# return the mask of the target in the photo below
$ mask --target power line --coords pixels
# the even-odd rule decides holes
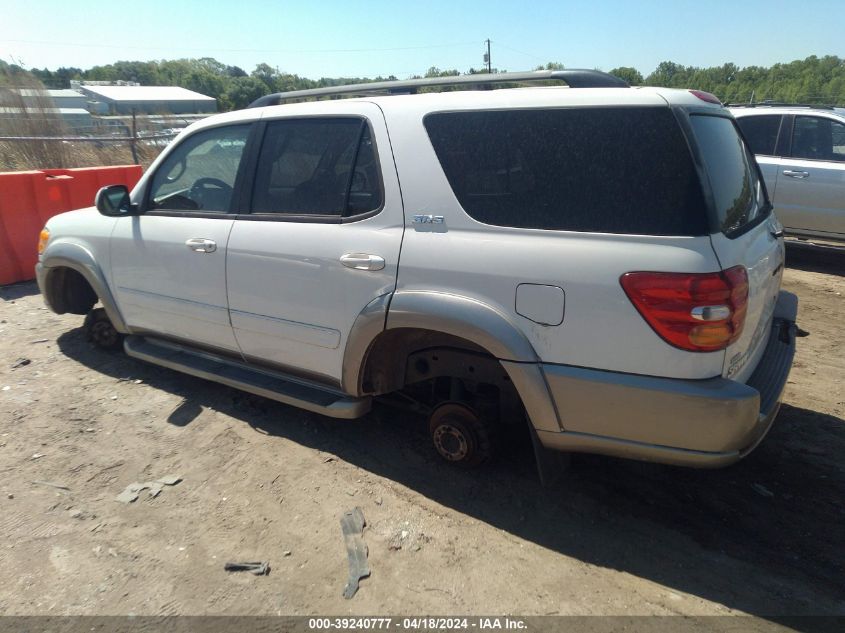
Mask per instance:
[[[344,53],[367,52],[390,52],[410,50],[427,50],[431,49],[476,46],[476,42],[463,42],[414,46],[377,48],[320,49],[234,49],[214,48],[214,53]],[[113,45],[72,42],[63,42],[13,39],[2,39],[1,43],[20,43],[52,46],[94,48],[130,50],[161,50],[162,47]],[[209,52],[208,48],[190,48],[168,47],[168,50],[199,52]]]
[[[550,61],[552,60],[542,58],[536,55],[519,50],[504,44],[498,40],[494,41],[497,45],[514,52],[542,61]]]

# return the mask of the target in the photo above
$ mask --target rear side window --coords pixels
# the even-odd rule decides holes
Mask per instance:
[[[797,116],[795,120],[792,141],[792,157],[814,160],[839,161],[845,161],[845,124],[825,118],[808,116]]]
[[[736,120],[750,146],[751,150],[754,154],[773,156],[775,155],[778,133],[780,128],[782,116],[778,115],[768,115],[766,116],[749,116],[737,118]]]
[[[477,221],[492,225],[538,229],[655,235],[701,235],[707,233],[706,209],[697,175],[686,142],[669,108],[628,107],[624,108],[598,108],[457,112],[429,114],[423,121],[450,185],[464,210]]]
[[[727,236],[740,231],[746,226],[757,220],[760,215],[766,211],[765,197],[753,157],[748,151],[731,119],[719,116],[693,115],[690,118],[707,171],[721,229]]]
[[[257,213],[308,215],[350,216],[378,209],[381,205],[381,182],[374,148],[369,127],[364,120],[356,118],[298,119],[272,121],[268,123],[259,158],[254,187],[252,210]]]

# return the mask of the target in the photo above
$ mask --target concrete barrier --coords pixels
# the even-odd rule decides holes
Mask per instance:
[[[123,184],[132,189],[141,177],[142,170],[140,166],[105,167],[0,173],[0,285],[7,284],[34,278],[34,267],[37,260],[37,244],[40,231],[48,219],[63,212],[93,205],[95,195],[100,187],[111,184]]]

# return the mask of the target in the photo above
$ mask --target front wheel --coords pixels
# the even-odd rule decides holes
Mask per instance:
[[[88,313],[85,319],[84,326],[86,333],[87,339],[99,348],[107,350],[116,350],[121,346],[123,339],[123,335],[116,330],[110,320],[107,314],[103,308],[97,308]]]
[[[435,408],[429,419],[429,431],[436,450],[445,461],[464,467],[475,467],[487,461],[493,456],[493,441],[491,430],[475,412],[467,406],[457,403],[444,403]]]

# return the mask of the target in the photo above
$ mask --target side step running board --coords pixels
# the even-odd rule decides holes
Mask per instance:
[[[168,342],[142,336],[127,336],[124,342],[125,351],[129,356],[158,365],[229,386],[254,394],[334,418],[351,419],[361,417],[371,409],[371,397],[357,398],[317,386],[283,374],[255,368],[246,364],[202,351],[195,350]]]

